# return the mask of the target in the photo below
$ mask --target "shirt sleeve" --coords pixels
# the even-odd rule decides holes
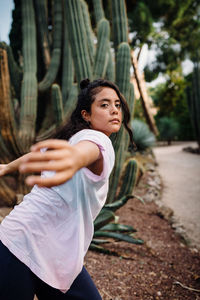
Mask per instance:
[[[98,146],[103,157],[103,170],[101,174],[99,175],[94,174],[94,173],[87,168],[83,168],[83,171],[85,175],[93,181],[96,182],[104,179],[108,179],[113,168],[114,164],[115,156],[113,147],[111,141],[108,136],[107,136],[103,133],[95,130],[89,129],[84,129],[75,134],[69,141],[70,144],[73,145],[77,144],[78,142],[87,140],[92,142],[96,144]]]

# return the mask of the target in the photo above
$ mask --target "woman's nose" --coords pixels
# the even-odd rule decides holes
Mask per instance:
[[[111,108],[111,113],[113,114],[117,114],[118,112],[118,110],[116,106],[114,104]]]

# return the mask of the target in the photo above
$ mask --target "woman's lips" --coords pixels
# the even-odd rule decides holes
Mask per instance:
[[[120,123],[120,120],[116,118],[109,121],[112,123]]]

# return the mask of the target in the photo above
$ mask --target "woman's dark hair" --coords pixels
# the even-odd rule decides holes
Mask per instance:
[[[128,106],[126,101],[124,97],[120,92],[118,87],[113,83],[107,80],[103,79],[98,79],[91,82],[89,79],[85,79],[80,82],[80,87],[81,89],[79,94],[77,104],[75,109],[72,114],[68,123],[61,127],[52,137],[55,138],[69,140],[70,137],[79,131],[83,129],[90,129],[90,125],[83,118],[81,112],[82,110],[86,110],[89,114],[91,111],[91,106],[95,99],[96,94],[97,94],[105,87],[111,88],[115,90],[120,100],[123,114],[123,124],[128,132],[130,139],[131,144],[134,144],[132,131],[128,124],[130,120],[130,114]]]

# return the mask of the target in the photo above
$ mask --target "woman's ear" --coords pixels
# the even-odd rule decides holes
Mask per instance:
[[[83,119],[87,122],[91,121],[90,120],[90,115],[86,110],[82,110],[81,113]]]

